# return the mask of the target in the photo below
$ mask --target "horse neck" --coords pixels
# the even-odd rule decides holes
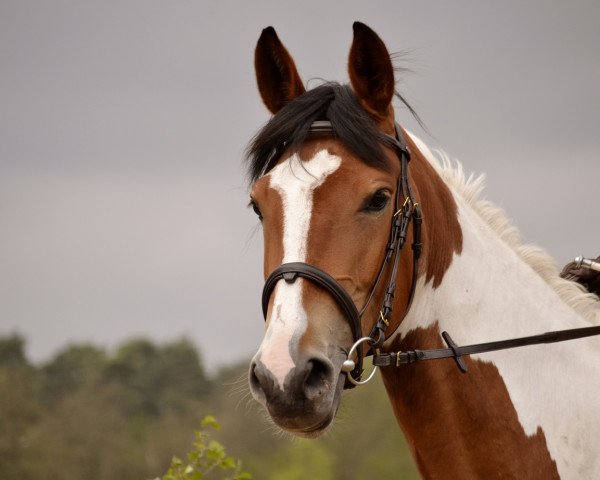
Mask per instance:
[[[402,370],[388,368],[383,371],[384,381],[396,415],[408,441],[421,472],[425,477],[486,478],[499,475],[522,477],[525,471],[528,478],[557,478],[559,473],[569,478],[597,478],[600,468],[596,455],[600,442],[588,435],[584,443],[581,439],[585,432],[598,431],[600,423],[597,415],[586,415],[595,403],[600,386],[600,373],[593,360],[600,354],[600,343],[594,339],[546,346],[537,346],[473,356],[465,359],[470,373],[463,375],[452,360],[441,360],[407,366]],[[432,249],[447,249],[448,239],[440,246],[430,224],[424,223],[425,242],[429,242],[412,307],[388,346],[390,350],[407,350],[445,347],[439,333],[446,329],[458,345],[525,336],[551,330],[588,326],[589,322],[573,310],[548,283],[503,240],[496,229],[474,209],[471,203],[445,186],[456,205],[456,218],[460,226],[460,238],[454,237],[449,241],[456,246],[449,264],[435,276],[429,274]],[[440,208],[438,196],[429,198],[436,207]],[[424,209],[428,200],[421,195]],[[575,385],[577,398],[571,394]]]

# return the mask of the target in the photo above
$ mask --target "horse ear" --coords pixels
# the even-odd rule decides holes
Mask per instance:
[[[283,106],[306,91],[292,58],[278,37],[273,27],[268,27],[263,30],[255,48],[255,68],[258,87],[263,101],[269,110],[275,115]]]
[[[383,121],[389,114],[395,88],[394,71],[390,56],[384,43],[374,31],[363,23],[355,22],[353,26],[354,35],[349,57],[349,73],[352,86],[358,98],[366,109],[379,121]]]

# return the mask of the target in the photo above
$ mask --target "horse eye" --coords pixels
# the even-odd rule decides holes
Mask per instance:
[[[249,205],[253,210],[260,220],[262,220],[262,215],[259,208],[257,204],[254,200],[251,200],[249,204]]]
[[[378,212],[384,209],[387,205],[389,201],[390,197],[389,193],[385,190],[378,190],[367,202],[365,206],[364,210],[370,212]]]

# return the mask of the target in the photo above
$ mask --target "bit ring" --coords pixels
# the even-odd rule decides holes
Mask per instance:
[[[366,379],[362,380],[361,381],[362,373],[358,380],[354,378],[351,373],[354,369],[356,365],[354,361],[350,358],[355,354],[358,347],[363,343],[367,342],[370,344],[376,343],[374,339],[370,337],[362,337],[354,343],[348,353],[348,359],[344,361],[342,367],[342,371],[346,373],[348,379],[352,384],[357,385],[363,385],[369,382],[374,376],[376,372],[378,367],[374,366],[372,370]],[[376,349],[376,353],[379,353],[379,349]]]

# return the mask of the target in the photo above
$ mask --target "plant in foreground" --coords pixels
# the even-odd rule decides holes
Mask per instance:
[[[187,453],[187,462],[182,460],[175,456],[172,459],[171,464],[167,472],[161,480],[195,480],[206,479],[239,480],[252,479],[252,474],[242,471],[241,461],[227,455],[224,446],[210,437],[209,429],[220,430],[220,425],[213,416],[207,416],[201,421],[200,430],[195,431],[195,439],[192,450]],[[219,474],[226,475],[219,478]]]

